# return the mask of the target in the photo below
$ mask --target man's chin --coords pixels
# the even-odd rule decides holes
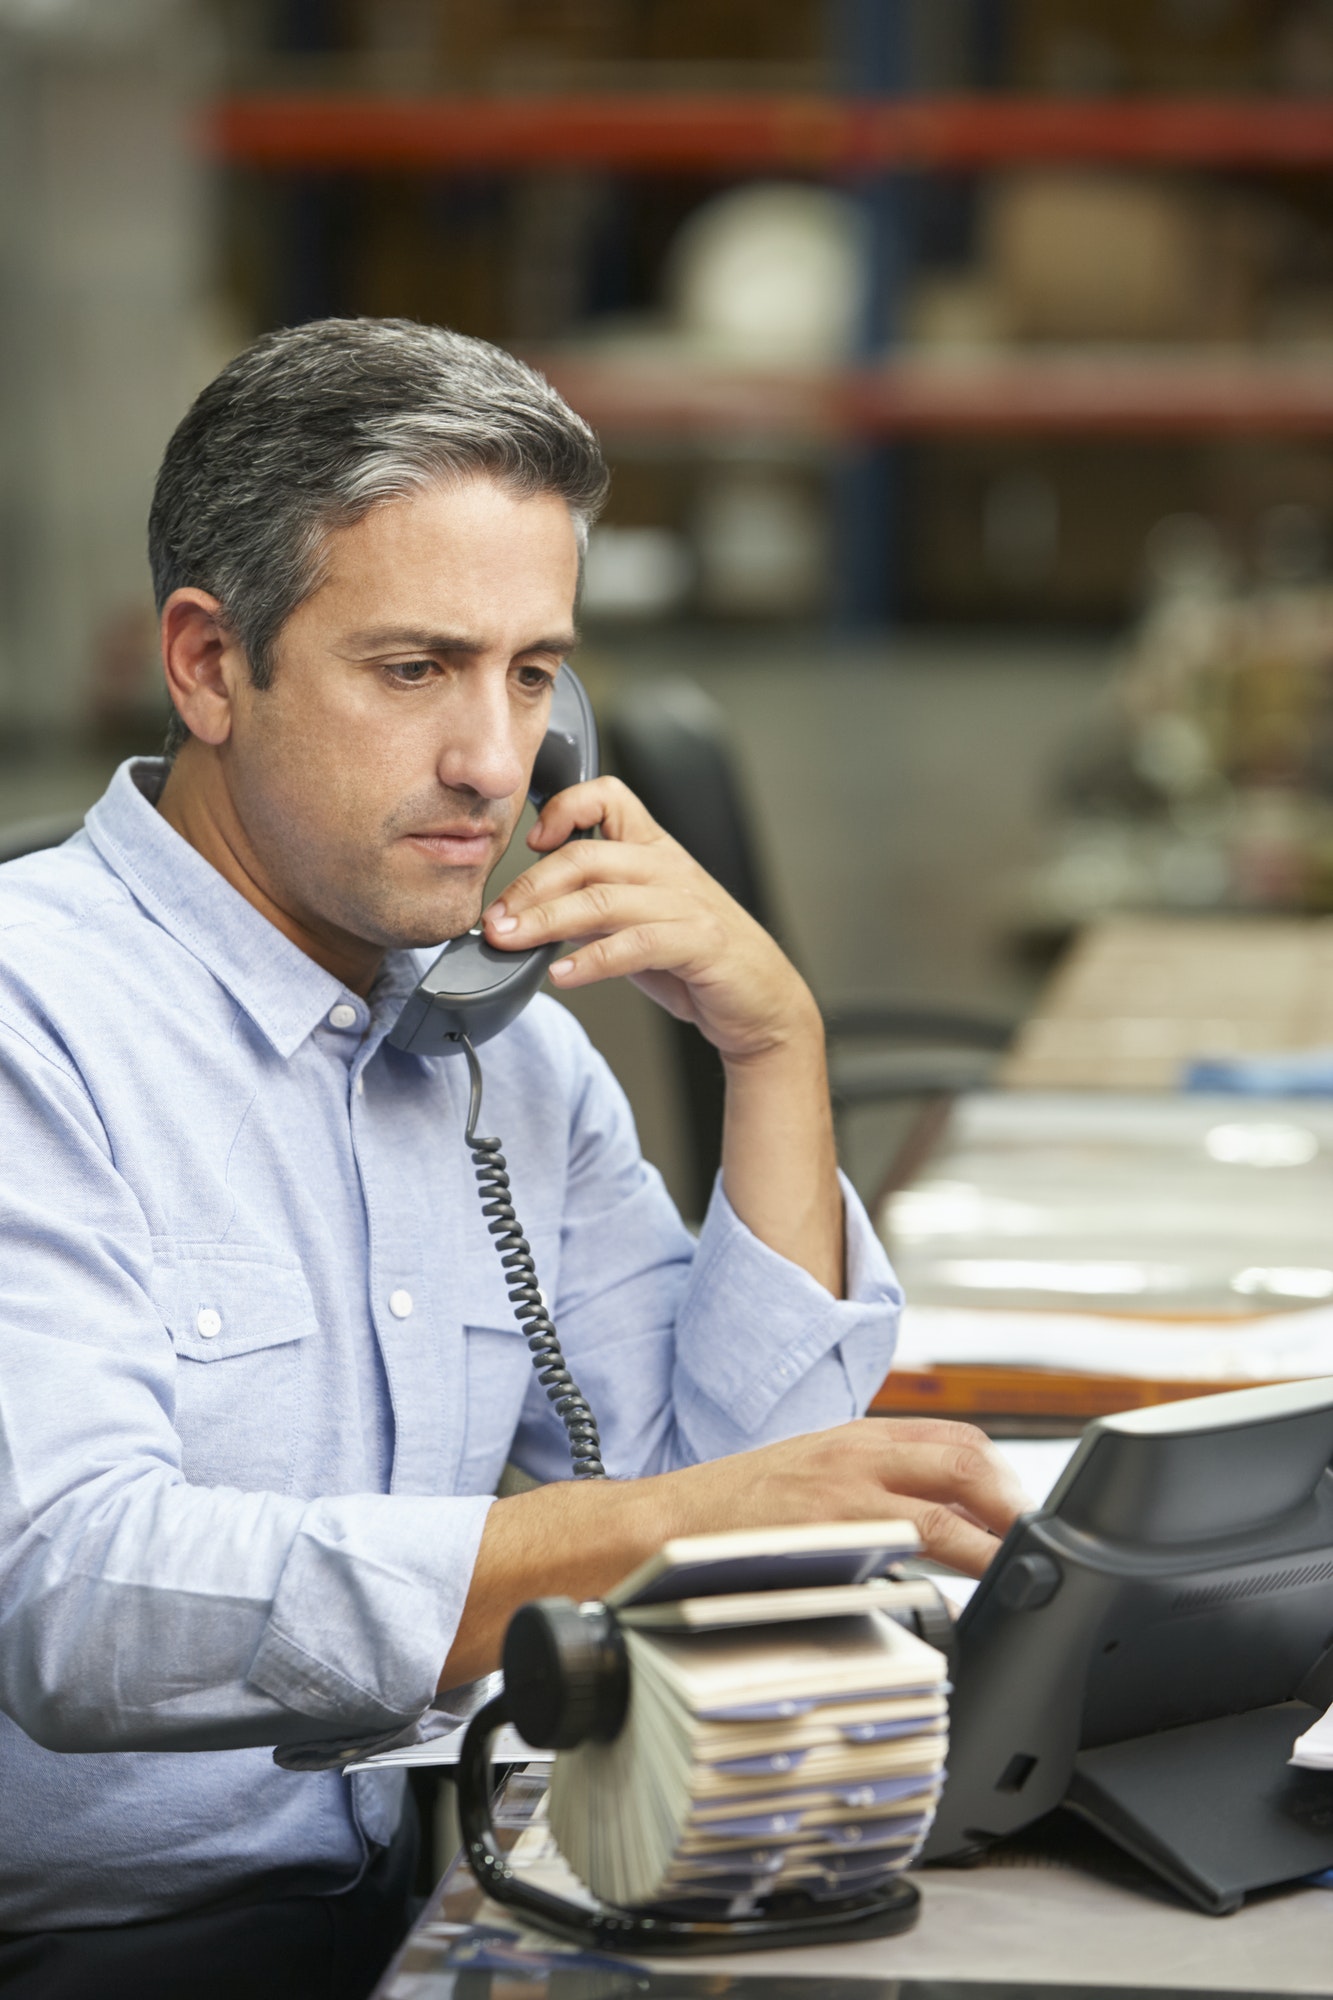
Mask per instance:
[[[463,917],[450,917],[433,924],[425,922],[396,931],[389,942],[389,949],[422,949],[439,947],[475,928],[480,921],[480,903],[475,911]]]
[[[384,950],[420,949],[438,947],[476,927],[480,920],[484,899],[479,891],[463,905],[452,898],[448,904],[404,907],[366,912],[353,928],[364,940]]]

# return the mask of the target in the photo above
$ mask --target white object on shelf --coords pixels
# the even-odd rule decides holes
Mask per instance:
[[[668,301],[681,333],[721,357],[776,365],[815,366],[846,360],[856,349],[864,304],[868,246],[865,220],[854,200],[830,189],[778,182],[745,185],[724,193],[697,210],[684,224],[671,249],[667,269]]]
[[[609,524],[595,528],[590,538],[583,575],[582,606],[586,615],[649,620],[679,609],[691,590],[693,565],[685,539],[669,528],[648,526],[617,526]]]

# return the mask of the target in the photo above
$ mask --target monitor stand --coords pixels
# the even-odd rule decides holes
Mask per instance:
[[[1180,1727],[1078,1753],[1064,1803],[1204,1911],[1219,1916],[1236,1910],[1249,1892],[1294,1881],[1333,1866],[1333,1774],[1293,1768],[1287,1764],[1293,1742],[1320,1713],[1303,1702],[1291,1702]]]

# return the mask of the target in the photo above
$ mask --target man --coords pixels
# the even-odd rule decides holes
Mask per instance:
[[[911,1514],[935,1554],[979,1571],[1020,1497],[980,1437],[956,1425],[854,1423],[889,1361],[900,1294],[861,1211],[836,1174],[819,1015],[778,948],[608,779],[553,798],[529,840],[537,859],[484,917],[495,946],[577,940],[551,973],[557,990],[629,975],[716,1043],[727,1067],[726,1137],[720,1186],[696,1246],[640,1157],[625,1102],[564,1008],[542,998],[485,1048],[486,1128],[504,1136],[517,1202],[573,1373],[600,1420],[609,1481],[572,1483],[561,1429],[532,1374],[461,1142],[467,1076],[459,1058],[419,1060],[384,1040],[432,945],[471,927],[521,808],[559,664],[571,648],[581,549],[606,483],[594,438],[541,380],[495,348],[408,323],[335,320],[264,338],[204,391],[168,446],[149,523],[165,673],[176,716],[166,761],[123,766],[77,839],[0,876],[0,1106],[6,1234],[0,1285],[0,1742],[6,1809],[0,1844],[0,1969],[50,1998],[122,1965],[141,1995],[270,1990],[364,1992],[405,1918],[401,1777],[280,1769],[271,1754],[404,1727],[442,1691],[492,1667],[511,1610],[535,1593],[602,1591],[671,1534],[724,1526]],[[511,1499],[491,1499],[509,1459],[544,1483]]]

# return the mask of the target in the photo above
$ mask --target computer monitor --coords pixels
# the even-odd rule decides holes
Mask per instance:
[[[1202,1397],[1092,1422],[1046,1504],[1014,1525],[958,1622],[955,1647],[947,1782],[923,1858],[932,1861],[966,1858],[1063,1804],[1092,1822],[1202,1908],[1219,1915],[1237,1907],[1247,1892],[1333,1867],[1333,1776],[1289,1767],[1291,1745],[1333,1696],[1333,1377]]]

